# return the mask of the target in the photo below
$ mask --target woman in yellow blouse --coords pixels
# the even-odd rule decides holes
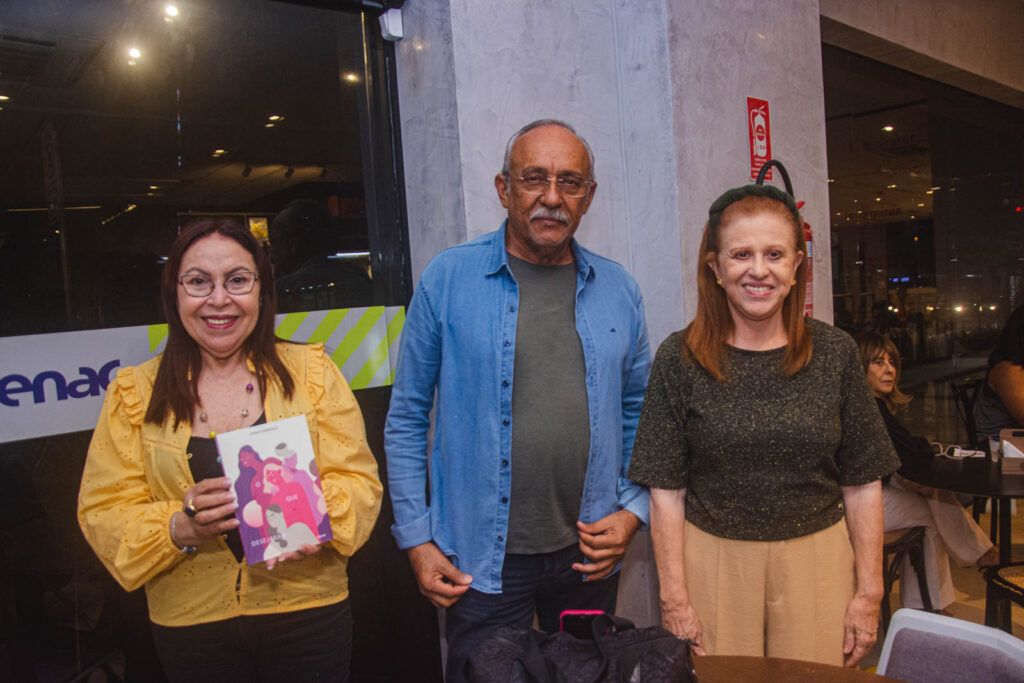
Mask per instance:
[[[249,232],[235,220],[211,217],[188,225],[171,248],[162,282],[162,299],[169,330],[166,352],[142,365],[122,369],[110,386],[89,450],[79,497],[79,522],[90,545],[126,591],[145,586],[157,650],[171,680],[274,680],[285,674],[299,680],[347,680],[352,631],[346,570],[349,557],[368,539],[380,508],[382,489],[374,459],[368,447],[360,410],[344,378],[320,345],[297,345],[278,340],[274,334],[274,290],[269,259]],[[305,545],[252,566],[246,563],[237,526],[235,497],[217,461],[214,433],[305,414],[314,448],[333,537],[327,545]]]

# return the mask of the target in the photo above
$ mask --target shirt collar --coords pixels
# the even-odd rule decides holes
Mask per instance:
[[[505,235],[507,227],[507,218],[495,234],[495,238],[491,246],[491,252],[487,274],[495,275],[503,268],[510,271],[508,263],[508,253],[505,246]],[[585,280],[591,275],[592,269],[585,250],[572,238],[571,247],[579,276]]]

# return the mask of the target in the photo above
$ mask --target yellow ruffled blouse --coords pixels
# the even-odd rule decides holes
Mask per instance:
[[[263,405],[267,422],[305,414],[314,448],[334,539],[318,553],[296,562],[285,562],[268,571],[263,563],[250,566],[236,559],[223,538],[211,539],[190,556],[182,553],[170,540],[169,525],[172,514],[181,510],[184,491],[194,485],[185,450],[192,433],[190,422],[182,421],[175,430],[172,416],[161,426],[143,422],[161,356],[135,367],[122,368],[108,387],[102,411],[90,445],[79,494],[78,519],[86,539],[116,580],[128,591],[145,585],[151,621],[164,626],[192,625],[244,615],[286,612],[336,603],[348,597],[347,563],[350,556],[368,539],[380,509],[382,490],[375,460],[367,444],[362,414],[345,379],[320,345],[278,344],[277,350],[297,385],[292,400],[286,400],[278,384],[269,381]]]

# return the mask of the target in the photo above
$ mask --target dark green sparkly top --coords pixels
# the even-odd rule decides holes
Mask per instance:
[[[681,354],[681,332],[672,333],[661,345],[655,357],[634,447],[629,478],[652,488],[686,489],[686,519],[703,531],[726,539],[772,541],[797,537],[825,529],[843,518],[841,486],[863,485],[891,473],[900,465],[866,381],[854,341],[844,332],[814,319],[807,320],[814,344],[811,364],[790,378],[780,370],[785,348],[766,351],[748,351],[728,347],[724,371],[728,380],[720,382]]]

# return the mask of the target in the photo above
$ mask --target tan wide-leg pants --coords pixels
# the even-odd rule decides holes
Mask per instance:
[[[724,539],[706,533],[687,522],[685,529],[685,573],[689,597],[702,623],[705,649],[710,654],[779,657],[842,665],[843,624],[846,607],[853,595],[855,586],[854,559],[846,524],[844,520],[824,530],[785,541],[757,542]]]

